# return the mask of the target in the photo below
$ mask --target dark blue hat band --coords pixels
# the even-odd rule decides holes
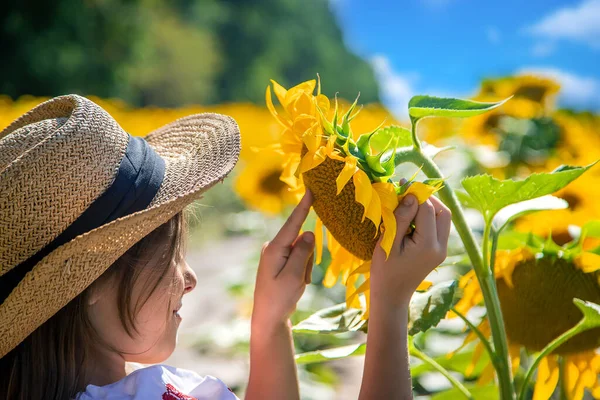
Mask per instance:
[[[38,262],[57,248],[78,236],[117,219],[144,209],[150,204],[158,191],[164,178],[165,168],[165,162],[150,146],[143,137],[130,136],[125,154],[121,161],[116,177],[110,187],[87,208],[83,213],[56,238],[42,249],[32,256],[0,277],[0,305],[23,278]]]

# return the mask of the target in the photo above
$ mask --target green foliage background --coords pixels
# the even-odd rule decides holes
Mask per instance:
[[[377,102],[379,98],[377,83],[370,65],[349,51],[343,41],[342,34],[326,0],[175,0],[171,1],[145,0],[59,0],[54,1],[26,0],[0,4],[0,48],[4,51],[0,67],[0,92],[14,98],[24,94],[52,96],[68,93],[120,98],[135,106],[154,105],[168,107],[192,103],[207,104],[247,101],[264,104],[264,89],[271,77],[287,87],[319,73],[324,80],[323,92],[332,97],[338,89],[341,97],[352,98],[361,91],[361,103]]]

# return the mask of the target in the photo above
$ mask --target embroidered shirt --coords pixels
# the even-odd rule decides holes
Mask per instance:
[[[192,371],[160,364],[138,369],[115,383],[103,386],[88,385],[85,392],[79,393],[75,399],[79,400],[203,400],[239,400],[231,390],[220,380],[209,375],[203,377]]]

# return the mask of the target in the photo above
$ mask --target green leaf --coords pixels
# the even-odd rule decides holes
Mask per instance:
[[[482,213],[486,221],[491,221],[496,214],[503,208],[509,205],[536,198],[553,193],[566,186],[596,164],[596,162],[585,167],[564,166],[549,173],[536,173],[521,181],[507,180],[499,180],[487,174],[468,177],[462,180],[463,186],[477,207]]]
[[[499,388],[493,384],[484,386],[473,384],[471,385],[465,385],[465,386],[473,396],[476,399],[495,400],[499,399]],[[437,393],[432,396],[430,400],[454,400],[458,399],[463,398],[461,393],[457,388],[453,388],[443,392]]]
[[[582,243],[587,237],[600,238],[600,221],[596,220],[592,221],[590,221],[584,224],[581,229],[581,233],[580,235],[579,242]]]
[[[410,118],[414,120],[426,117],[434,116],[453,117],[469,117],[479,115],[496,108],[505,103],[508,99],[498,102],[481,102],[470,100],[451,98],[442,98],[423,95],[419,95],[411,98],[408,105]]]
[[[573,301],[583,314],[583,318],[577,326],[580,328],[578,333],[587,330],[598,327],[600,327],[600,305],[587,301],[582,300],[575,298]]]
[[[497,250],[511,250],[523,247],[528,245],[532,243],[532,235],[537,242],[536,248],[543,246],[543,240],[532,234],[527,232],[520,232],[510,230],[512,231],[506,231],[501,234],[498,239]]]
[[[440,320],[444,318],[447,312],[452,306],[454,302],[454,297],[458,282],[456,281],[446,281],[435,285],[425,292],[418,292],[414,293],[411,299],[409,309],[409,324],[408,322],[409,335],[414,335],[420,332],[424,332],[430,328],[436,326]]]
[[[345,358],[347,357],[364,355],[366,351],[366,343],[355,344],[341,347],[296,354],[295,359],[297,364],[304,364],[328,361]]]
[[[413,144],[410,130],[407,129],[400,126],[390,126],[378,129],[370,139],[370,146],[376,154],[390,149],[389,144],[396,142],[396,147],[411,147]]]
[[[547,195],[541,197],[509,205],[501,209],[494,218],[494,222],[499,226],[498,231],[502,231],[505,226],[516,219],[523,216],[537,211],[550,210],[565,209],[569,206],[567,201],[551,195]]]
[[[459,189],[455,189],[454,192],[456,196],[460,202],[464,207],[469,208],[478,209],[478,205],[468,193],[464,191]]]
[[[296,333],[320,334],[341,333],[355,331],[359,330],[367,321],[361,319],[364,310],[351,308],[347,309],[345,303],[341,303],[318,311],[306,319],[300,322],[291,329]]]

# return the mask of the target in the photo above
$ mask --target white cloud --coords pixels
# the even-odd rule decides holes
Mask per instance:
[[[546,57],[552,54],[556,50],[556,46],[554,42],[541,42],[536,44],[532,47],[531,54],[535,57],[541,58]]]
[[[500,32],[497,27],[493,26],[488,26],[486,29],[486,35],[489,42],[493,44],[499,44],[501,40],[501,37]]]
[[[533,35],[549,39],[566,39],[586,44],[600,51],[600,0],[587,0],[573,7],[565,7],[557,10],[546,16],[540,21],[526,28],[525,31]]]
[[[413,85],[419,80],[419,75],[414,73],[404,74],[399,74],[395,72],[388,58],[383,55],[377,55],[371,58],[371,63],[374,69],[380,87],[382,99],[385,105],[397,116],[403,118],[407,118],[408,114],[408,103],[410,99],[415,93]]]
[[[600,110],[600,80],[590,77],[581,76],[552,67],[526,67],[518,71],[518,73],[530,73],[555,79],[561,86],[558,99],[561,106],[579,109]]]

